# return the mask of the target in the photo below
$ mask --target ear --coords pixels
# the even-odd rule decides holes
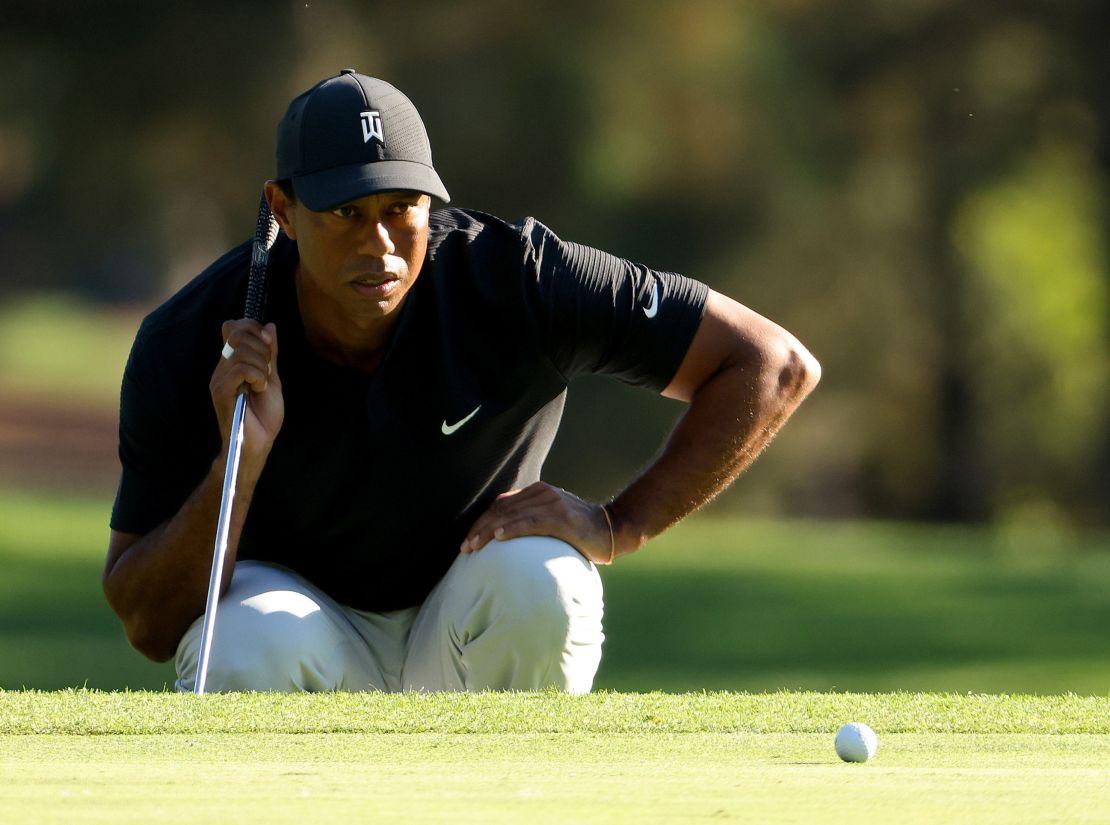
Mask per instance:
[[[298,204],[295,199],[290,199],[272,179],[265,183],[264,189],[267,202],[274,217],[285,234],[292,240],[296,240],[295,217]]]

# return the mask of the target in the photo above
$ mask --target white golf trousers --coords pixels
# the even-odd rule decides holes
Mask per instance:
[[[534,690],[553,686],[576,695],[589,692],[601,658],[603,601],[601,580],[596,568],[567,543],[548,537],[529,537],[492,542],[474,554],[461,554],[421,606],[384,613],[360,611],[340,605],[297,574],[281,566],[253,561],[237,562],[229,589],[219,602],[206,686],[208,691],[433,691]],[[194,688],[203,616],[186,631],[176,652],[177,688],[186,692]]]

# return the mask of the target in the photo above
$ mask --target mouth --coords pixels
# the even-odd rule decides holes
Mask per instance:
[[[388,296],[400,285],[401,279],[395,274],[386,272],[362,275],[352,280],[350,284],[354,290],[360,294],[373,298],[380,298]]]

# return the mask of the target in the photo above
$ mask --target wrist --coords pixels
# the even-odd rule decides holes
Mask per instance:
[[[613,550],[612,557],[614,559],[637,550],[648,540],[636,526],[626,510],[615,498],[603,506],[610,523]]]
[[[270,450],[270,445],[260,446],[250,450],[244,442],[239,457],[236,470],[236,482],[237,495],[252,489],[260,477],[267,462]],[[210,476],[222,487],[231,457],[230,444],[226,441],[221,443],[219,451],[213,459],[210,469]]]

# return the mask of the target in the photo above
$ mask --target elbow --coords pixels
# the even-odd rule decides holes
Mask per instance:
[[[775,360],[777,378],[776,395],[786,404],[793,405],[802,401],[819,383],[822,372],[820,363],[803,345],[791,336],[781,341]]]
[[[140,609],[123,602],[112,586],[112,580],[106,576],[103,585],[104,593],[110,607],[121,620],[126,638],[133,648],[147,658],[155,662],[162,663],[167,662],[175,656],[179,639],[168,638],[164,628],[158,621],[150,621]]]
[[[125,625],[125,632],[131,646],[145,657],[156,663],[164,663],[170,661],[176,655],[177,643],[167,640],[159,635],[147,632],[140,628]]]
[[[797,362],[798,382],[801,387],[803,397],[814,390],[821,379],[822,369],[820,362],[804,347],[798,343],[792,357]]]
[[[141,617],[132,616],[123,619],[124,630],[127,640],[133,648],[145,657],[157,663],[164,663],[174,658],[179,640],[168,638],[163,628],[154,623],[145,620]]]

